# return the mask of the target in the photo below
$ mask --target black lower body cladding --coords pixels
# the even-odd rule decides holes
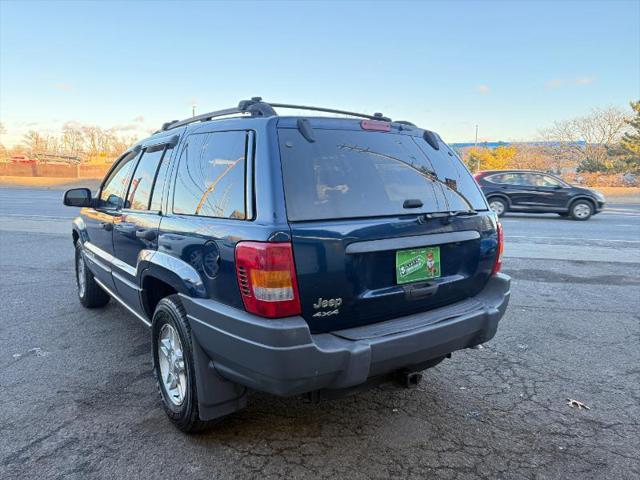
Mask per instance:
[[[273,320],[261,318],[211,300],[182,297],[195,340],[207,357],[200,360],[195,368],[215,370],[216,376],[247,387],[279,395],[288,396],[323,389],[340,389],[361,385],[369,378],[401,369],[419,365],[452,352],[486,342],[495,335],[499,321],[505,312],[510,296],[510,278],[503,274],[495,274],[489,281],[484,289],[476,296],[448,306],[376,324],[329,333],[311,334],[307,324],[301,316]],[[208,400],[209,405],[227,401],[221,398]]]

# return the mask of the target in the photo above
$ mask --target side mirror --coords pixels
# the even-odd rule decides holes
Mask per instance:
[[[559,184],[557,184],[555,185],[554,186],[555,189],[560,189],[564,188],[564,186]]]
[[[91,193],[91,190],[87,188],[74,188],[76,189],[71,189],[65,192],[63,201],[64,205],[68,206],[77,207],[90,207],[94,206],[94,204]]]

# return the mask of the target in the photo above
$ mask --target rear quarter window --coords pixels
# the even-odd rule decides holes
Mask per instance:
[[[433,149],[420,137],[396,134],[347,130],[314,130],[315,142],[308,142],[297,129],[283,129],[278,130],[288,219],[293,221],[368,217],[418,213],[428,213],[474,209],[478,210],[487,209],[483,197],[472,177],[454,153],[442,143],[440,150]],[[422,208],[406,209],[402,206],[406,200],[421,200]]]
[[[513,173],[506,173],[504,174],[494,174],[486,176],[484,180],[490,183],[499,184],[515,184],[516,180]]]
[[[246,154],[247,133],[242,131],[190,134],[179,161],[175,184],[173,207],[173,213],[222,218],[246,219],[245,184]]]

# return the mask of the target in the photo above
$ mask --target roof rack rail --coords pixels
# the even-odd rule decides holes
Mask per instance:
[[[375,113],[371,115],[341,110],[310,106],[288,104],[270,103],[263,102],[261,97],[253,97],[249,100],[241,100],[238,105],[239,106],[202,114],[180,121],[176,120],[164,123],[162,126],[161,131],[169,130],[197,122],[207,121],[214,118],[237,114],[249,114],[252,116],[278,116],[274,108],[282,108],[304,110],[317,111],[340,114],[382,121],[391,122],[390,118],[384,116],[380,113]]]

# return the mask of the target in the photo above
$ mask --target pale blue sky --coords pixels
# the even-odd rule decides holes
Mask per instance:
[[[640,1],[472,2],[262,2],[258,3],[188,2],[15,2],[1,0],[0,5],[0,117],[7,130],[1,141],[10,145],[16,143],[27,129],[36,128],[56,133],[67,120],[140,133],[157,128],[166,120],[189,117],[194,100],[201,112],[232,106],[240,99],[258,95],[272,101],[313,104],[366,112],[380,111],[396,119],[405,119],[439,132],[448,142],[472,141],[477,122],[482,140],[523,140],[535,138],[538,130],[556,120],[587,114],[594,107],[618,106],[626,109],[630,100],[640,98]]]

